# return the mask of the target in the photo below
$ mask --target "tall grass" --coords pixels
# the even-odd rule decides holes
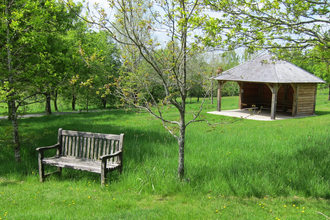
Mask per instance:
[[[274,121],[237,120],[227,117],[208,114],[206,112],[215,110],[217,104],[211,105],[208,99],[202,114],[208,121],[221,124],[213,127],[201,122],[192,124],[187,129],[185,153],[185,180],[181,182],[177,179],[178,147],[176,140],[163,128],[160,122],[146,113],[120,110],[20,119],[20,131],[23,135],[22,142],[22,164],[16,164],[9,142],[1,142],[0,162],[0,218],[7,212],[11,212],[12,219],[24,218],[24,213],[28,219],[55,218],[77,219],[94,213],[95,218],[131,219],[158,218],[165,215],[167,219],[187,219],[220,218],[219,213],[225,219],[258,219],[263,218],[272,219],[285,216],[289,218],[306,219],[321,217],[315,211],[321,211],[329,215],[326,202],[330,197],[330,153],[328,149],[330,144],[330,102],[325,101],[327,95],[320,95],[317,100],[316,117]],[[53,175],[43,183],[38,183],[38,174],[37,153],[34,148],[55,144],[57,136],[57,131],[60,127],[64,129],[105,133],[125,133],[124,156],[124,170],[122,176],[114,172],[109,174],[108,186],[101,190],[99,175],[86,172],[64,169],[62,176]],[[237,108],[238,97],[224,97],[222,108],[227,109]],[[5,120],[0,120],[0,133],[6,133],[10,123]],[[197,109],[198,103],[187,104],[187,111],[190,115],[193,109]],[[166,114],[170,117],[175,117],[175,109],[170,108]],[[14,214],[14,210],[21,210],[21,214]],[[47,171],[55,170],[53,167],[47,167]]]

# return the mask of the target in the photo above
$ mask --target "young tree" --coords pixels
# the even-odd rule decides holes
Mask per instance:
[[[107,92],[120,96],[122,100],[131,105],[145,110],[155,117],[161,120],[165,128],[177,139],[179,148],[178,178],[182,179],[184,175],[184,154],[186,129],[189,124],[197,120],[201,112],[203,101],[200,108],[192,118],[187,118],[186,111],[186,101],[188,92],[190,87],[187,81],[189,59],[196,53],[202,50],[197,43],[193,43],[193,39],[190,34],[198,34],[198,30],[206,20],[206,15],[202,13],[204,9],[203,2],[198,0],[192,1],[181,0],[161,1],[117,0],[111,2],[111,6],[116,9],[116,21],[107,18],[104,9],[98,9],[101,16],[98,20],[94,17],[90,21],[106,31],[118,42],[125,45],[137,55],[134,60],[123,57],[125,68],[122,75],[115,81],[116,89]],[[179,118],[178,122],[164,116],[164,107],[167,105],[172,105],[176,108]],[[146,72],[139,71],[131,62],[137,59],[143,59],[145,63],[150,67],[150,71]],[[157,100],[151,89],[156,83],[163,89],[163,96],[161,100]],[[159,30],[167,35],[164,39],[158,40],[154,33]]]

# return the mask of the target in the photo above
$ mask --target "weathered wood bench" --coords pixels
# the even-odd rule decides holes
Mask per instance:
[[[117,135],[97,133],[62,130],[61,127],[58,131],[58,140],[57,144],[47,147],[41,147],[36,149],[39,153],[38,160],[40,181],[43,182],[45,177],[58,172],[61,174],[63,168],[69,168],[79,170],[92,172],[101,174],[101,185],[104,185],[107,173],[114,170],[118,169],[121,174],[122,171],[124,134]],[[44,174],[44,165],[49,165],[58,167],[58,170],[52,173]],[[55,156],[48,158],[44,158],[44,150],[57,149]]]

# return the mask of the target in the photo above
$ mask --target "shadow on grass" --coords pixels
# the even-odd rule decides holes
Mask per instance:
[[[143,164],[146,158],[154,158],[158,153],[157,148],[152,146],[159,144],[159,140],[168,139],[168,143],[176,140],[173,138],[169,138],[169,134],[164,130],[160,123],[155,126],[148,127],[148,120],[141,120],[137,122],[132,120],[137,113],[128,111],[118,110],[84,113],[61,115],[54,115],[32,118],[19,119],[19,125],[21,137],[21,152],[22,162],[18,163],[14,162],[14,152],[11,150],[7,152],[0,151],[0,156],[3,160],[0,166],[0,175],[19,175],[23,176],[33,172],[37,174],[38,164],[37,160],[38,156],[36,149],[38,147],[49,146],[57,143],[57,132],[60,127],[66,130],[72,130],[94,132],[99,133],[116,134],[125,133],[124,152],[124,173],[125,171],[125,162],[136,164]],[[63,169],[63,173],[62,178],[71,178],[73,179],[88,176],[95,178],[99,181],[99,174],[78,171],[67,169]],[[55,155],[55,151],[45,152],[45,157]],[[110,174],[110,180],[116,180],[119,176]],[[46,166],[46,172],[53,169],[55,167]],[[57,178],[55,174],[53,178]]]
[[[319,116],[324,115],[330,115],[330,111],[315,111],[315,115]]]

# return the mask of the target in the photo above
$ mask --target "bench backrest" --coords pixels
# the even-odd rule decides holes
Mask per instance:
[[[61,144],[60,155],[71,156],[78,158],[90,159],[95,160],[99,160],[100,156],[114,153],[123,150],[123,140],[124,134],[118,135],[97,133],[85,132],[65,130],[59,129],[58,134],[58,142]],[[121,156],[116,156],[107,162],[114,163],[121,163]]]

